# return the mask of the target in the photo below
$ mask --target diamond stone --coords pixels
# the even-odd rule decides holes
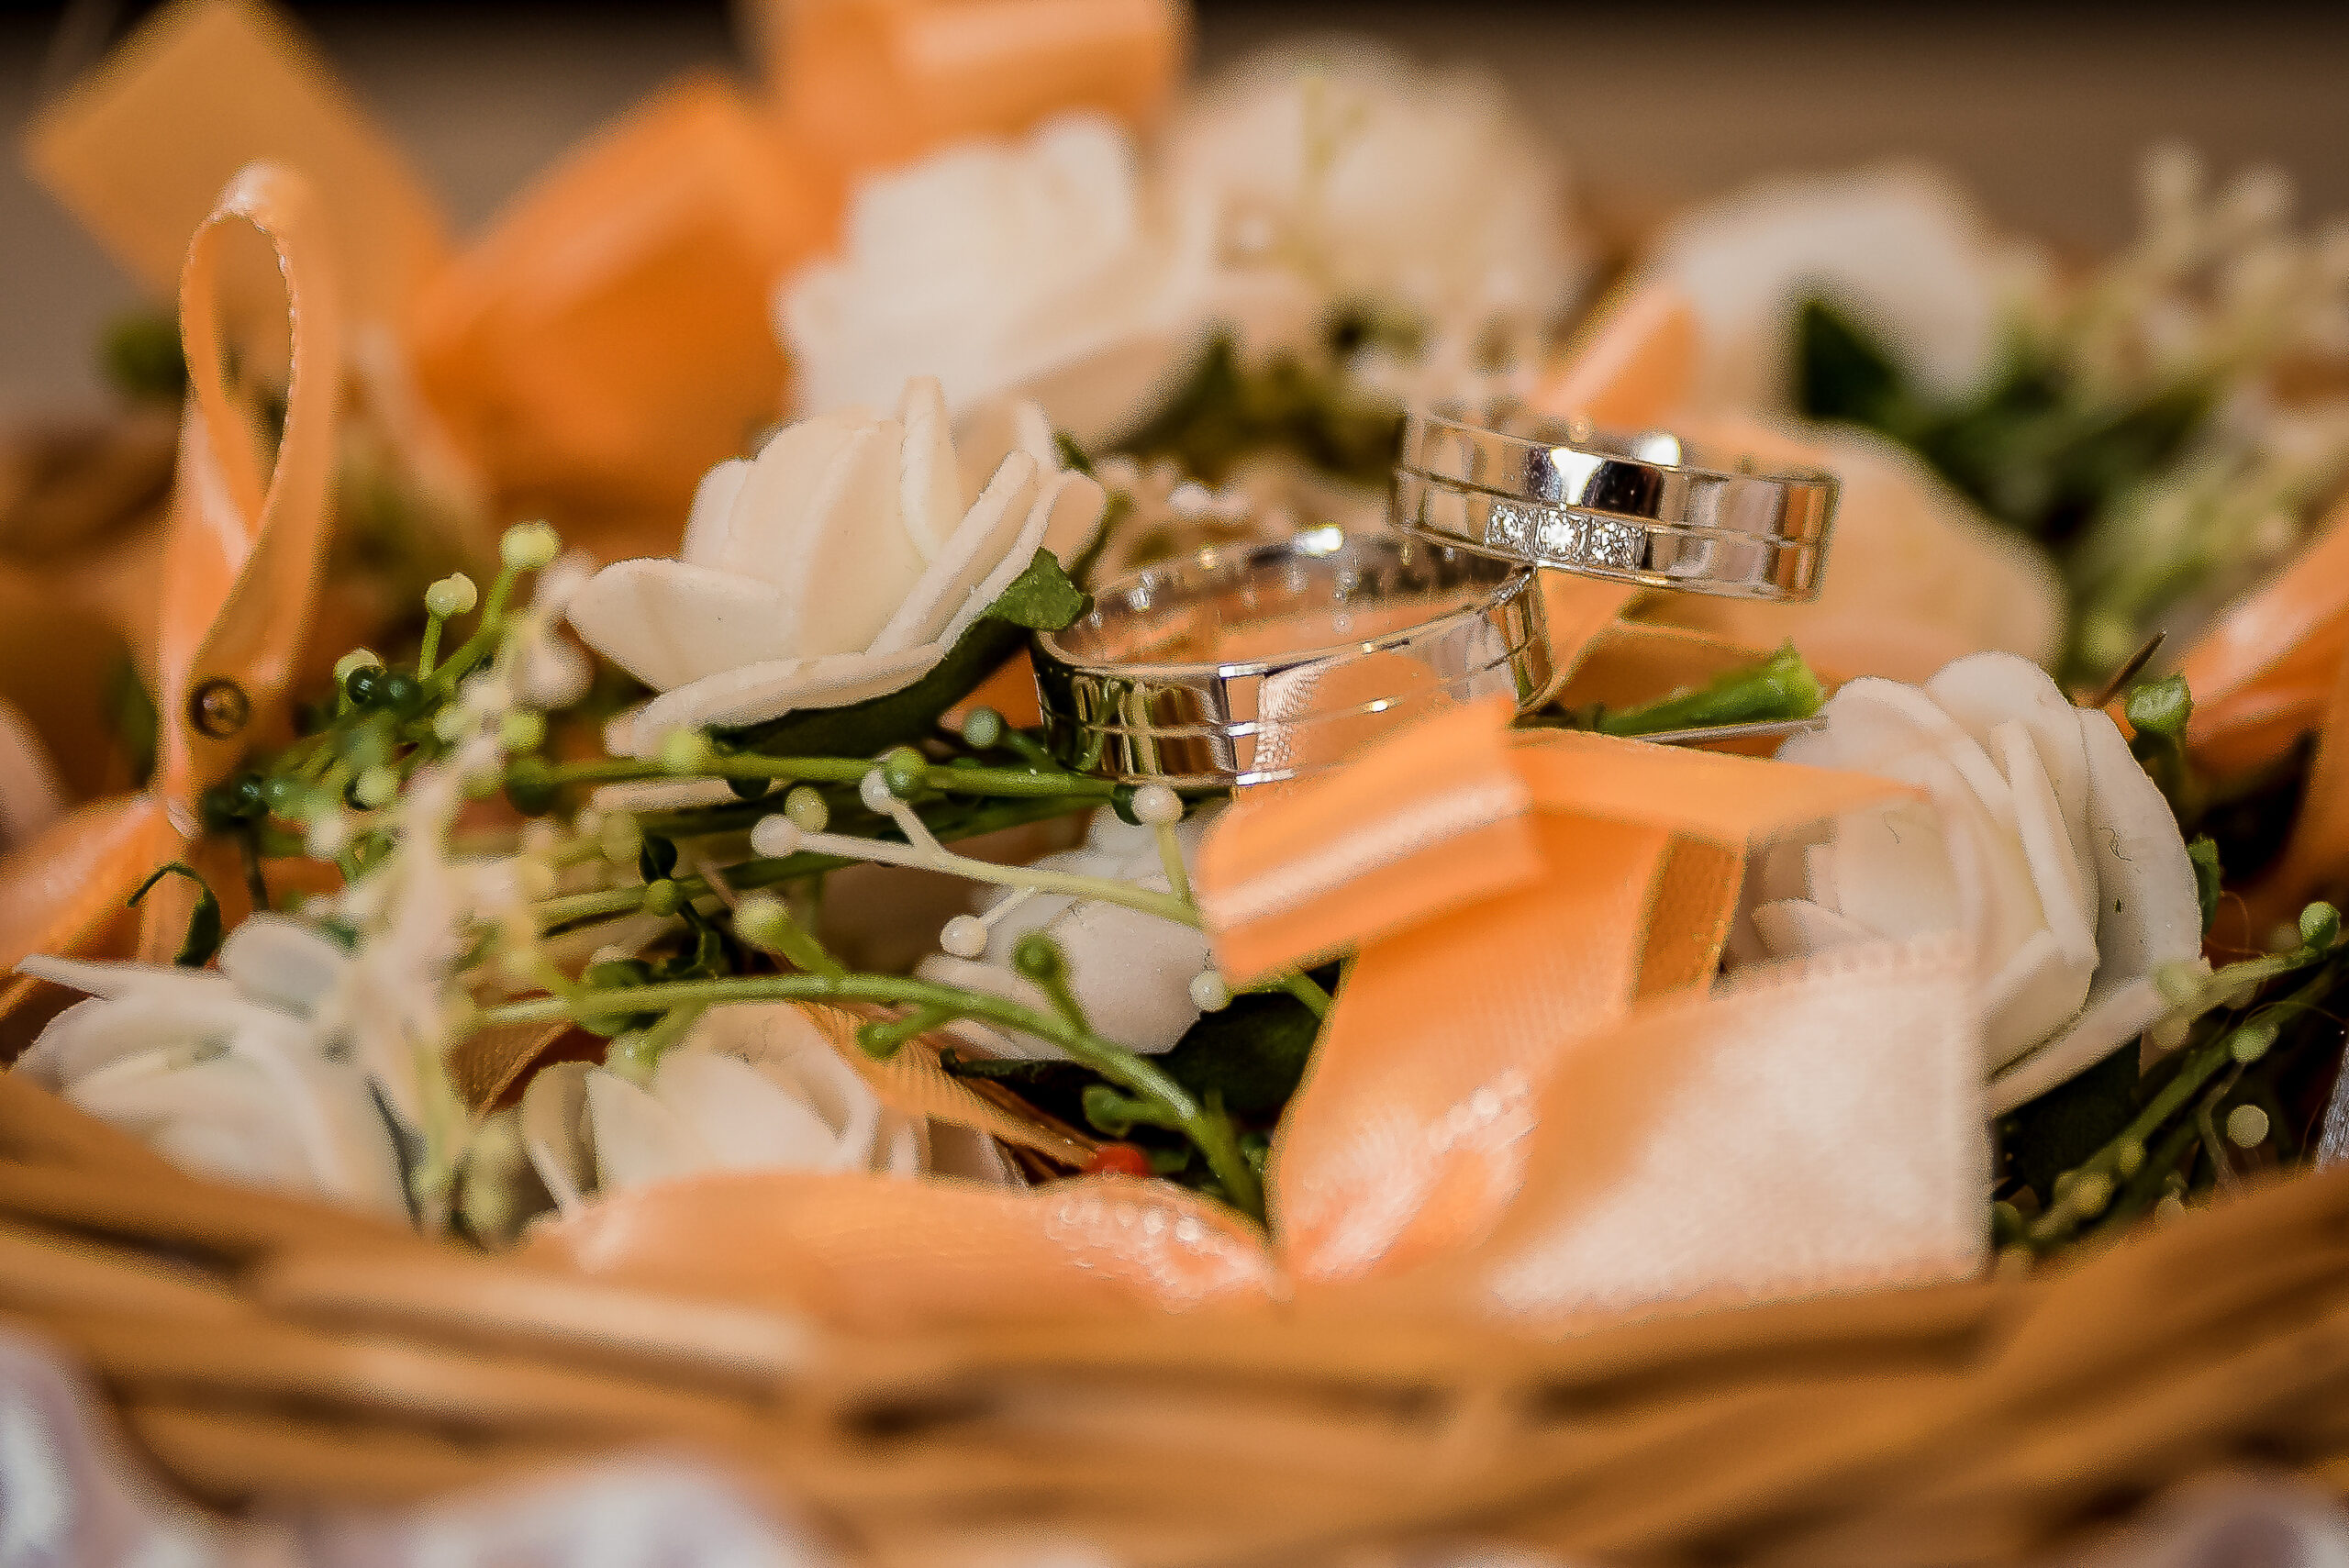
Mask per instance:
[[[1516,551],[1524,551],[1530,547],[1535,528],[1535,517],[1531,512],[1508,503],[1501,502],[1493,505],[1488,511],[1485,537],[1486,545]]]
[[[1565,512],[1549,511],[1542,516],[1537,527],[1535,535],[1539,554],[1547,559],[1565,561],[1578,560],[1582,554],[1585,525],[1582,519]]]
[[[1642,531],[1631,524],[1592,517],[1586,524],[1584,540],[1584,559],[1590,564],[1620,569],[1634,569],[1640,564]]]

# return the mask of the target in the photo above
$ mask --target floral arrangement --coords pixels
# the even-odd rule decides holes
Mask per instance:
[[[184,421],[158,600],[106,602],[140,659],[150,743],[0,709],[0,929],[20,1072],[184,1165],[629,1278],[916,1322],[1411,1287],[1451,1309],[1547,1320],[2022,1267],[2349,1145],[2339,1079],[2349,789],[2342,778],[2349,552],[2349,250],[2296,229],[2271,174],[2213,188],[2182,152],[2149,161],[2141,238],[2086,269],[1992,228],[1945,180],[1910,168],[1806,176],[1733,194],[1611,255],[1582,226],[1567,170],[1487,80],[1349,45],[1277,53],[1174,95],[1182,17],[1160,4],[1100,4],[1097,37],[1058,39],[1001,0],[990,50],[958,64],[907,39],[952,6],[778,6],[791,48],[760,98],[708,83],[664,95],[457,253],[396,155],[326,88],[324,70],[240,5],[192,4],[38,132],[36,163],[127,257],[186,250],[176,335],[117,338],[114,358]],[[1542,587],[1564,688],[1531,716],[1468,703],[1375,742],[1324,777],[1236,795],[1095,778],[1045,744],[1027,655],[1125,571],[1204,548],[1379,526],[1405,409],[1498,399],[1831,470],[1844,488],[1824,594],[1800,606],[1698,598],[1556,575]],[[186,215],[120,208],[106,174],[223,60],[251,76],[280,144],[243,147]],[[320,599],[321,570],[368,515],[435,569],[353,605]],[[273,248],[287,328],[258,350],[224,309],[239,228]],[[922,70],[935,122],[872,124],[836,86]],[[77,748],[136,758],[131,786],[72,787]],[[863,9],[882,40],[863,54],[824,19]],[[39,651],[6,649],[9,696],[43,676]]]

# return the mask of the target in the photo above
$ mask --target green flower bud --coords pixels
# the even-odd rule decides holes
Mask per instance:
[[[685,900],[682,890],[675,881],[664,877],[646,884],[642,906],[646,912],[662,917],[673,917],[682,907]]]
[[[1066,969],[1065,954],[1056,940],[1043,931],[1032,930],[1019,938],[1012,951],[1013,967],[1019,973],[1040,984],[1049,984],[1063,979]]]
[[[909,746],[900,746],[888,752],[882,760],[881,771],[889,792],[900,800],[910,799],[926,785],[927,762],[920,752]]]
[[[507,798],[517,811],[527,817],[543,817],[553,809],[559,790],[548,764],[534,756],[515,759],[506,771],[504,787]]]
[[[1005,726],[1003,716],[992,707],[981,706],[972,710],[965,717],[961,728],[961,735],[965,743],[977,750],[986,750],[995,747],[1002,740]]]
[[[658,761],[664,771],[676,775],[692,775],[706,772],[716,760],[715,750],[707,735],[698,729],[680,729],[670,733],[660,744]]]
[[[2304,946],[2315,950],[2329,950],[2339,942],[2341,929],[2341,913],[2332,904],[2320,901],[2308,905],[2301,912],[2299,922],[2299,936]]]

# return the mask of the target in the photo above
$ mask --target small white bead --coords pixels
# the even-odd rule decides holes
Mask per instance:
[[[1183,806],[1180,798],[1171,787],[1162,784],[1149,784],[1137,788],[1130,806],[1134,817],[1143,824],[1153,826],[1168,825],[1181,820]]]
[[[360,804],[370,809],[378,809],[389,804],[397,795],[400,781],[398,775],[392,768],[381,765],[366,769],[354,783],[351,792]]]
[[[896,799],[882,771],[876,768],[867,772],[859,784],[859,797],[866,808],[875,813],[887,814]]]
[[[460,572],[432,584],[426,592],[425,600],[428,610],[433,616],[443,618],[470,612],[477,605],[479,596],[477,587],[468,576]]]
[[[349,828],[346,818],[339,812],[323,816],[310,824],[305,836],[306,851],[310,858],[317,860],[331,860],[340,855],[349,843]]]
[[[360,668],[380,668],[383,664],[381,658],[369,649],[357,648],[340,658],[334,666],[334,673],[338,682],[347,681],[350,675]]]
[[[941,930],[940,944],[944,952],[959,958],[975,960],[983,955],[988,943],[989,932],[985,924],[975,917],[966,914],[952,917]]]
[[[1188,984],[1188,994],[1194,1005],[1203,1012],[1219,1011],[1230,1004],[1230,993],[1228,984],[1216,971],[1205,970],[1195,975]]]
[[[2229,1140],[2239,1147],[2248,1149],[2255,1147],[2265,1140],[2270,1129],[2270,1118],[2259,1106],[2247,1104],[2236,1106],[2229,1115],[2226,1121],[2226,1132]]]
[[[540,569],[551,562],[560,550],[560,539],[552,528],[541,521],[516,525],[506,530],[500,540],[500,558],[505,565],[518,571]]]
[[[774,814],[761,818],[752,828],[751,840],[753,851],[765,858],[783,858],[797,852],[806,839],[805,830],[786,815]]]

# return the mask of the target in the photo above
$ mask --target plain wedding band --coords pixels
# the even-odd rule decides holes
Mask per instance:
[[[1353,534],[1324,527],[1272,546],[1210,551],[1148,568],[1098,590],[1093,610],[1062,631],[1039,635],[1034,662],[1048,744],[1063,764],[1097,776],[1189,789],[1261,784],[1320,773],[1371,740],[1431,712],[1501,692],[1524,711],[1547,700],[1557,684],[1535,574],[1476,553],[1386,534]]]

